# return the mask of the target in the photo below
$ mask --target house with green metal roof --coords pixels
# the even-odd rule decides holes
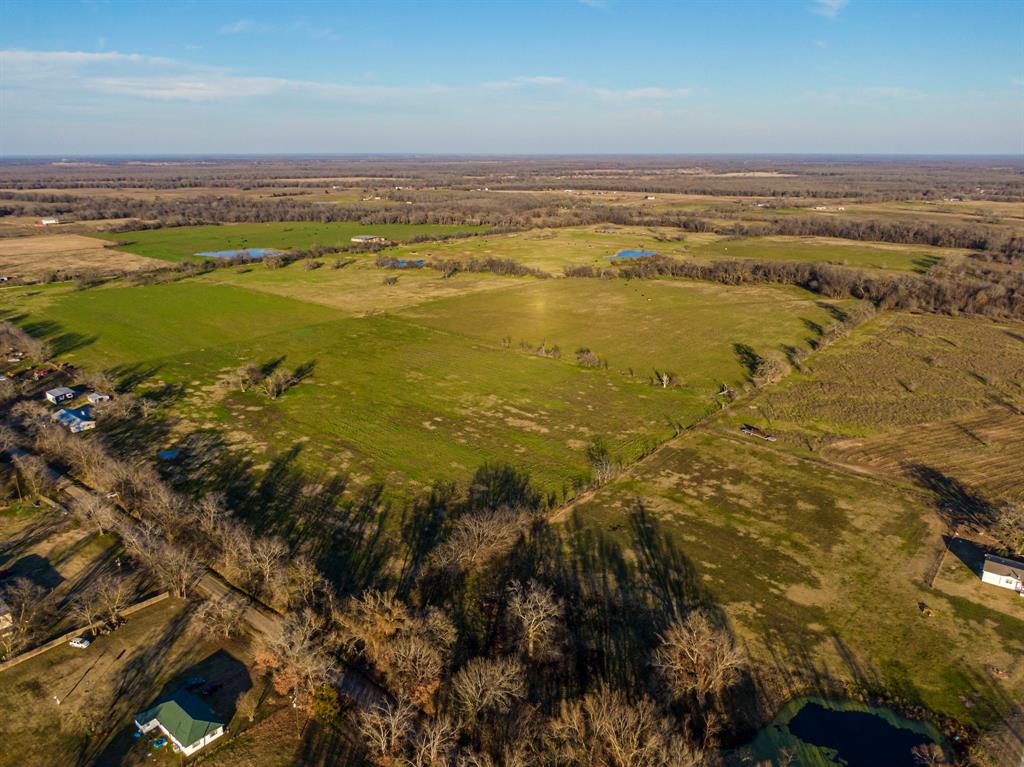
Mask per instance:
[[[135,723],[141,732],[147,733],[158,727],[184,755],[190,755],[196,752],[223,734],[225,724],[203,700],[184,690],[180,690],[149,708],[136,714],[134,718]]]

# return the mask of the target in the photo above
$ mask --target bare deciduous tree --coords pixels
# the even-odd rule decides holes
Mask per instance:
[[[371,756],[378,765],[390,764],[403,751],[415,725],[415,709],[410,703],[401,701],[395,702],[389,701],[374,705],[361,711],[358,718],[359,730],[367,744]]]
[[[328,682],[334,668],[333,662],[323,643],[324,622],[313,610],[305,609],[301,611],[287,614],[280,635],[262,637],[262,644],[257,653],[257,664],[273,671],[274,688],[281,694],[291,694],[297,705],[307,707],[312,701],[314,692],[317,687]]]
[[[527,587],[518,582],[513,582],[508,589],[507,609],[509,618],[523,654],[529,660],[534,661],[557,655],[555,642],[561,627],[561,620],[564,615],[564,606],[551,589],[532,580]]]
[[[693,610],[684,619],[674,621],[664,633],[661,644],[654,653],[653,665],[667,694],[673,699],[680,699],[692,692],[701,703],[708,695],[717,695],[736,681],[746,661],[744,655],[734,644],[726,631],[715,626],[704,610]]]
[[[243,626],[242,620],[245,607],[239,600],[231,596],[225,596],[218,599],[205,600],[196,611],[193,618],[195,630],[201,635],[212,639],[223,638],[229,638],[240,634]]]
[[[491,713],[505,714],[526,695],[525,669],[516,659],[506,657],[494,659],[479,657],[470,660],[452,679],[451,688],[458,710],[471,721]]]
[[[586,449],[586,456],[591,469],[591,477],[594,485],[602,485],[613,479],[620,469],[620,462],[611,452],[605,440],[600,437],[596,437],[588,445]]]
[[[408,761],[409,767],[448,767],[452,764],[458,732],[458,728],[452,720],[443,715],[424,722],[411,739],[410,748],[411,752]]]
[[[542,758],[545,763],[562,767],[590,767],[595,764],[611,767],[698,767],[704,763],[701,752],[690,747],[672,732],[668,721],[647,697],[631,704],[617,689],[601,688],[577,700],[564,703],[560,714],[550,725]]]
[[[71,504],[71,511],[88,526],[95,528],[98,533],[104,534],[115,529],[120,521],[120,515],[106,500],[90,493],[75,498]]]
[[[436,567],[458,570],[471,570],[494,558],[507,554],[515,546],[528,524],[528,516],[523,512],[507,508],[463,516],[456,523],[449,538],[433,551],[432,560]]]
[[[52,489],[54,482],[54,477],[45,460],[36,455],[21,455],[15,458],[14,463],[17,473],[29,495],[35,499],[47,494]]]
[[[760,358],[752,375],[751,381],[759,388],[777,383],[790,373],[790,367],[786,361],[780,356],[776,354],[770,354],[770,355]]]
[[[43,632],[52,614],[53,602],[51,594],[43,587],[25,578],[16,578],[3,586],[0,595],[10,611],[11,625],[5,632],[0,632],[0,647],[4,658],[9,658],[30,643]]]
[[[1006,503],[998,510],[995,521],[989,529],[989,533],[995,538],[1003,549],[1012,556],[1024,554],[1024,503]]]

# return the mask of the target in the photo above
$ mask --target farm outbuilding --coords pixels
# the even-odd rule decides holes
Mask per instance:
[[[70,432],[77,433],[95,428],[96,422],[92,418],[88,408],[80,408],[78,409],[62,409],[53,414],[51,417],[54,422],[59,423],[69,429]]]
[[[351,238],[351,242],[358,244],[383,244],[387,242],[387,239],[378,235],[356,235]]]
[[[72,388],[61,386],[45,391],[45,398],[53,404],[57,404],[71,400],[77,395]]]
[[[985,555],[982,576],[982,582],[1014,591],[1024,597],[1024,561],[1020,561],[989,554]]]
[[[103,393],[97,392],[93,392],[89,394],[88,393],[87,398],[88,402],[92,404],[97,404],[106,402],[111,399],[109,395]]]
[[[150,708],[135,715],[134,720],[136,725],[142,733],[147,733],[157,728],[186,756],[193,754],[224,734],[224,723],[203,700],[184,690],[179,690],[166,699],[157,703]]]

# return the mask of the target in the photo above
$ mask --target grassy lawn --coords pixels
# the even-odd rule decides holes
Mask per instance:
[[[350,237],[361,234],[376,234],[399,242],[417,235],[430,235],[481,230],[480,226],[417,225],[409,224],[364,225],[352,222],[321,223],[313,222],[275,222],[269,223],[174,227],[159,229],[99,234],[104,239],[128,243],[119,249],[139,255],[170,261],[190,260],[198,252],[255,248],[306,248],[316,245],[350,245]]]
[[[712,601],[722,605],[753,657],[782,676],[811,682],[817,673],[865,687],[883,687],[908,699],[921,701],[933,710],[979,724],[991,723],[1002,710],[1004,699],[1024,695],[1024,674],[1017,674],[1002,685],[985,671],[986,663],[1009,664],[1024,648],[1024,619],[927,589],[922,578],[942,546],[938,518],[916,493],[789,453],[778,446],[746,441],[730,432],[702,429],[674,441],[623,477],[574,508],[582,522],[611,532],[619,528],[638,501],[674,537]],[[923,601],[935,610],[935,618],[925,618],[917,605]]]

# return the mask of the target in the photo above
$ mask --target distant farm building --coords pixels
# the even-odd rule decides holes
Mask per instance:
[[[108,395],[103,393],[97,392],[93,392],[87,395],[87,399],[90,404],[97,404],[107,402],[112,398]]]
[[[71,388],[62,386],[45,391],[45,398],[53,404],[57,404],[74,399],[76,395],[75,391]]]
[[[59,219],[51,217],[52,218],[42,218],[40,221],[39,226],[43,226],[43,227],[51,225],[56,225],[60,223]]]
[[[1024,597],[1024,562],[993,555],[986,555],[984,562],[982,574],[982,582],[1014,591]]]
[[[142,733],[147,733],[158,727],[185,756],[191,755],[224,734],[224,723],[203,700],[184,690],[179,690],[166,699],[135,715],[134,720],[136,725]]]
[[[88,408],[81,408],[77,409],[62,409],[53,414],[51,418],[54,422],[58,423],[66,427],[71,433],[77,433],[95,428],[96,424],[95,420],[92,418]]]
[[[377,235],[356,235],[351,238],[351,242],[357,244],[383,244],[388,242],[387,238]]]

